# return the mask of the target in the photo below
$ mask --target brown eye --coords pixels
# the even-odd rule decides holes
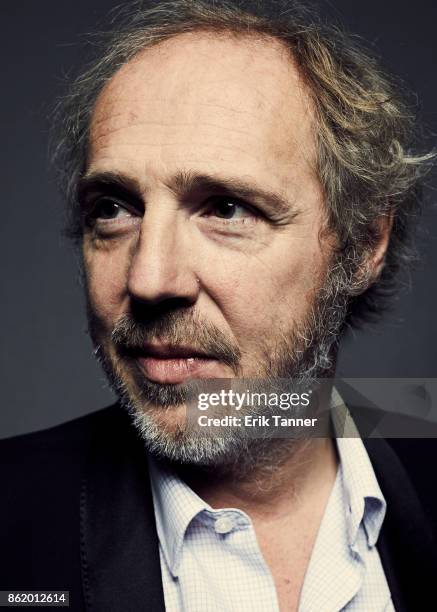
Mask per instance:
[[[121,211],[125,211],[126,210],[122,207],[115,201],[109,198],[100,198],[96,203],[90,216],[93,219],[112,219],[116,218]]]
[[[227,200],[223,200],[218,202],[215,207],[215,211],[217,216],[223,218],[228,219],[232,218],[235,214],[238,206],[234,202]]]
[[[239,219],[247,217],[252,217],[256,216],[255,212],[252,209],[235,199],[223,197],[211,199],[207,212],[207,216],[211,216],[223,219]]]

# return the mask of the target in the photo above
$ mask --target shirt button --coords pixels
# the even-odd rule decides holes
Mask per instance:
[[[234,523],[231,517],[223,516],[219,518],[215,522],[214,526],[215,532],[218,534],[226,534],[232,531],[234,527]]]

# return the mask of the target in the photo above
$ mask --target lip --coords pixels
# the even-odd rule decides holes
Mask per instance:
[[[202,352],[197,349],[181,345],[176,346],[167,344],[158,345],[150,344],[145,344],[142,352],[147,356],[165,359],[189,359],[193,358],[197,359],[214,359],[214,357],[204,352]]]
[[[154,382],[172,384],[179,384],[191,379],[216,378],[223,376],[223,364],[218,360],[206,354],[185,346],[155,345],[145,345],[142,355],[135,358],[138,364],[147,377]]]

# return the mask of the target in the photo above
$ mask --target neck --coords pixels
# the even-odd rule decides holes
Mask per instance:
[[[336,448],[331,438],[314,438],[300,441],[275,439],[263,443],[264,448],[259,444],[249,452],[245,449],[244,458],[230,465],[218,468],[195,468],[191,466],[178,467],[179,474],[196,493],[213,508],[236,507],[244,511],[254,518],[274,518],[290,512],[291,508],[303,500],[319,496],[324,489],[329,491],[335,478],[337,466]]]
[[[251,439],[229,463],[204,467],[196,467],[192,465],[178,465],[176,469],[182,479],[205,501],[213,508],[235,507],[246,512],[253,518],[270,519],[288,514],[292,508],[318,499],[329,494],[336,476],[338,461],[335,445],[333,441],[330,417],[326,420],[329,411],[325,407],[329,405],[331,394],[331,385],[324,385],[318,390],[319,408],[318,416],[325,416],[326,436],[322,438],[295,439],[291,438],[273,438]]]

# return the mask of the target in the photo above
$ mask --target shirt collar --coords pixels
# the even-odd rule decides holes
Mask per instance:
[[[373,547],[378,539],[386,511],[386,503],[376,478],[372,465],[362,442],[347,409],[335,388],[332,395],[332,401],[336,408],[345,412],[348,426],[348,437],[336,437],[345,504],[346,526],[349,546],[353,548],[356,542],[361,523],[364,524],[368,545]],[[149,455],[150,474],[158,536],[166,562],[173,576],[177,575],[185,533],[191,521],[205,510],[215,511],[205,502],[183,481],[160,462]],[[335,417],[333,420],[334,432],[337,435]]]
[[[169,470],[160,462],[149,455],[149,468],[158,536],[166,562],[173,576],[177,576],[185,533],[192,520],[203,511],[212,508],[201,499],[189,486],[174,473]]]
[[[377,542],[386,512],[386,503],[378,483],[368,456],[361,439],[357,438],[337,438],[337,445],[340,458],[340,463],[346,507],[346,521],[349,545],[354,547],[358,534],[360,524],[364,523],[368,544],[371,548]]]
[[[371,463],[366,450],[348,410],[336,389],[334,387],[331,401],[334,408],[333,421],[334,433],[335,433],[341,473],[343,484],[344,497],[346,504],[346,522],[349,545],[353,547],[357,539],[360,523],[364,524],[368,545],[372,547],[376,544],[384,519],[386,511],[386,502],[378,483]],[[337,427],[339,413],[341,418],[343,432],[340,437]]]

